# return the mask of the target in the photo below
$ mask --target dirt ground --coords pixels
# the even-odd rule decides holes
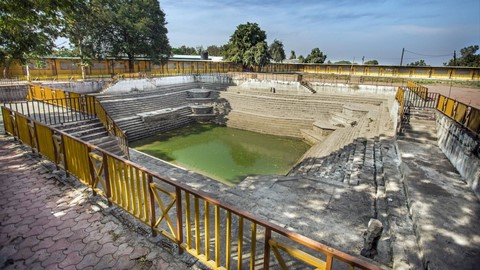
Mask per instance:
[[[449,85],[425,85],[429,90],[429,92],[436,92],[448,97],[449,96],[454,99],[455,99],[464,103],[480,109],[480,88],[466,88],[455,86],[450,87]]]

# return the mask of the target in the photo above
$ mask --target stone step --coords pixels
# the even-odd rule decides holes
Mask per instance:
[[[108,136],[108,132],[104,129],[103,130],[94,132],[95,133],[89,133],[78,137],[81,139],[85,141],[88,141],[103,137]]]
[[[352,125],[352,124],[357,122],[358,118],[353,117],[346,114],[342,112],[332,112],[330,113],[332,122],[337,123],[344,125]]]
[[[103,124],[97,119],[89,119],[87,120],[83,120],[72,122],[63,123],[59,124],[53,125],[53,127],[61,130],[68,133],[69,132],[81,129],[88,129],[93,128],[99,126],[103,126]]]
[[[431,138],[426,138],[411,136],[410,137],[405,135],[398,135],[397,138],[397,140],[405,141],[422,144],[438,145],[437,142],[436,137],[435,139]]]
[[[70,134],[76,137],[82,138],[87,135],[96,133],[103,132],[105,131],[105,127],[100,123],[100,125],[93,125],[88,128],[82,127],[80,130],[79,128],[75,129],[68,130],[69,133],[70,131]]]
[[[307,129],[300,129],[301,134],[304,139],[310,143],[313,144],[319,143],[325,139],[325,136],[320,134],[317,132],[313,130]]]

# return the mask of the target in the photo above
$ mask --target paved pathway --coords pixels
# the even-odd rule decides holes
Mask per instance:
[[[398,145],[400,152],[404,174],[404,183],[408,202],[416,233],[417,240],[423,259],[423,264],[426,269],[479,269],[480,259],[480,202],[472,190],[466,183],[437,145],[437,140],[435,132],[435,121],[432,114],[430,119],[417,119],[417,115],[424,114],[428,116],[428,112],[412,112],[412,115],[403,135],[399,136]]]
[[[157,238],[145,237],[120,222],[112,213],[119,210],[108,206],[102,200],[92,197],[87,189],[79,185],[72,186],[67,180],[58,180],[58,175],[50,172],[47,168],[50,163],[33,155],[22,146],[0,134],[0,269],[178,269],[188,269],[187,265],[178,258],[158,245],[162,242]]]

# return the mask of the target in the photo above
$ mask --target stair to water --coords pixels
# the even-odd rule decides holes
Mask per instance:
[[[403,123],[400,131],[397,135],[399,139],[411,142],[424,143],[428,144],[437,145],[437,139],[435,118],[433,109],[426,109],[410,108],[409,114],[405,116],[407,119],[406,123]]]
[[[56,128],[72,136],[80,139],[118,156],[125,158],[126,156],[118,145],[115,137],[109,135],[108,132],[98,118],[80,121],[65,123],[53,126]]]

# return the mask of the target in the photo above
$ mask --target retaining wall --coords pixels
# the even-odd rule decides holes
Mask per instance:
[[[0,102],[4,102],[21,101],[26,99],[27,91],[27,85],[11,85],[7,86],[0,86]]]
[[[234,82],[238,87],[240,89],[252,90],[260,92],[272,92],[283,94],[311,94],[311,92],[306,88],[302,86],[299,82],[293,81],[284,81],[262,80],[255,79],[241,80],[235,80],[234,78]]]
[[[100,92],[103,88],[108,82],[103,80],[100,80],[96,81],[87,81],[63,83],[42,83],[43,86],[64,90],[70,92],[78,93],[82,94],[95,93]]]
[[[436,119],[438,142],[440,148],[474,192],[480,199],[480,140],[477,135],[474,134],[462,126],[440,112],[436,111]]]
[[[108,88],[108,93],[120,92],[124,92],[127,90],[152,90],[160,86],[166,85],[181,84],[199,82],[212,83],[229,84],[232,82],[230,78],[225,76],[209,75],[187,75],[185,76],[174,76],[155,78],[135,79],[131,79],[121,80],[112,86]]]
[[[366,94],[378,96],[389,96],[387,97],[395,96],[396,91],[398,87],[390,86],[361,85],[353,84],[336,84],[328,83],[310,82],[310,84],[313,88],[313,89],[319,93],[323,93],[324,92],[328,93],[345,94],[355,94],[362,95]]]

